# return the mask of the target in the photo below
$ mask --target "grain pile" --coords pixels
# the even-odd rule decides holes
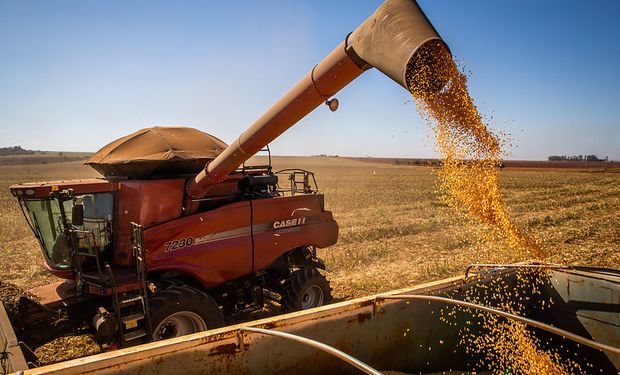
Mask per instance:
[[[482,241],[503,238],[509,251],[516,252],[523,259],[546,259],[546,253],[536,241],[518,227],[511,218],[502,197],[498,178],[502,152],[503,137],[489,130],[468,92],[467,77],[459,68],[441,41],[428,42],[416,53],[407,70],[407,82],[420,114],[434,128],[437,150],[442,156],[442,167],[439,173],[439,181],[443,201],[485,228],[481,232]],[[562,374],[580,370],[578,366],[571,362],[560,363],[560,356],[555,352],[541,349],[537,338],[521,323],[503,320],[481,312],[482,329],[475,335],[471,334],[468,327],[461,331],[463,341],[469,352],[474,352],[482,356],[484,366],[495,373]],[[492,300],[495,308],[517,314],[526,311],[526,306],[530,301],[519,298],[519,288],[530,288],[535,291],[537,286],[547,280],[543,271],[531,277],[521,277],[517,288],[508,288],[504,285],[479,286],[465,298],[471,302],[488,306]]]
[[[39,347],[34,351],[38,359],[40,365],[43,366],[51,364],[92,355],[102,352],[101,346],[96,342],[93,335],[85,334],[86,335],[66,336],[55,339]]]
[[[89,334],[60,337],[53,340],[35,349],[34,351],[41,366],[101,353],[103,348],[94,340],[94,336]],[[36,296],[13,284],[5,282],[0,282],[0,301],[3,303],[8,316],[15,329],[19,330],[21,320],[27,313],[28,299],[35,301],[37,300]]]

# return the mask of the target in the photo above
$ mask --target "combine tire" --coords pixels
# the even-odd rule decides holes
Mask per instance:
[[[293,273],[283,286],[282,291],[282,305],[286,311],[295,311],[307,309],[325,305],[330,303],[332,299],[331,290],[329,283],[326,278],[315,269],[303,269]]]
[[[223,326],[224,322],[223,316],[216,303],[212,298],[200,290],[181,283],[166,283],[164,288],[159,290],[149,301],[149,305],[151,312],[151,319],[153,331],[152,336],[153,341],[161,340],[185,335]]]

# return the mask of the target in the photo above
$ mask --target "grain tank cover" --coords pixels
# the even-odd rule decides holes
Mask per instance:
[[[227,146],[223,141],[211,135],[196,129],[187,127],[172,127],[154,126],[156,127],[142,129],[112,142],[102,148],[85,163],[93,168],[106,177],[125,177],[135,179],[145,179],[154,177],[173,176],[184,174],[195,174],[204,168],[206,164],[219,155]]]

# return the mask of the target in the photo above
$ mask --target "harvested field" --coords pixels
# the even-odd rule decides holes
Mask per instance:
[[[62,163],[86,160],[93,153],[75,152],[64,152],[60,151],[56,152],[50,151],[35,151],[27,154],[7,155],[0,155],[0,166],[16,165],[37,164]]]
[[[320,250],[319,255],[327,261],[327,276],[331,281],[335,297],[341,300],[389,290],[460,273],[471,262],[513,262],[518,260],[499,239],[483,243],[475,242],[477,226],[466,221],[437,199],[436,178],[430,166],[403,166],[325,157],[274,157],[274,169],[298,167],[314,171],[321,191],[325,194],[327,208],[332,210],[340,226],[340,239],[336,246]],[[500,174],[503,196],[515,222],[541,241],[544,248],[548,250],[552,262],[620,268],[620,173],[586,171],[578,169],[535,169],[505,168]],[[97,176],[96,171],[77,162],[38,165],[0,166],[0,249],[3,255],[0,268],[0,280],[24,287],[42,285],[56,280],[46,273],[38,245],[8,189],[9,184],[28,181],[68,179]]]
[[[598,170],[610,172],[620,172],[620,162],[614,161],[603,162],[573,161],[548,161],[526,160],[505,160],[501,162],[503,168],[533,168],[556,169],[577,169]],[[421,166],[428,165],[439,166],[440,159],[420,158],[383,158],[361,157],[343,157],[346,159],[360,161],[398,165],[417,165]]]

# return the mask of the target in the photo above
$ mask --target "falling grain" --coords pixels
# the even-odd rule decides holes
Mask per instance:
[[[501,196],[499,181],[499,167],[501,163],[502,138],[489,130],[468,92],[467,77],[459,68],[441,41],[428,42],[417,51],[407,70],[407,82],[420,113],[435,131],[437,149],[443,159],[439,176],[442,199],[450,206],[465,213],[469,218],[492,229],[484,234],[482,240],[500,237],[506,239],[506,245],[525,259],[544,259],[548,256],[539,244],[514,223]],[[578,364],[568,361],[560,363],[560,356],[555,352],[541,349],[538,340],[522,323],[503,320],[487,314],[481,314],[477,316],[482,322],[482,327],[477,327],[472,334],[468,324],[460,333],[468,352],[477,353],[483,357],[482,365],[495,373],[552,374],[563,374],[579,370]],[[516,314],[525,312],[528,302],[519,298],[520,288],[535,288],[547,278],[544,272],[535,273],[529,277],[518,277],[517,287],[508,288],[504,285],[476,285],[464,299],[474,303],[493,307]]]
[[[516,225],[510,216],[501,195],[498,175],[501,161],[501,139],[489,130],[468,92],[467,76],[461,72],[448,51],[440,41],[428,43],[418,50],[408,68],[407,75],[408,85],[422,117],[433,127],[436,137],[437,148],[442,157],[442,167],[439,174],[443,200],[449,205],[467,214],[471,218],[489,226],[493,232],[489,234],[489,238],[494,234],[499,234],[505,237],[510,248],[529,258],[542,259],[547,256],[542,248]]]

